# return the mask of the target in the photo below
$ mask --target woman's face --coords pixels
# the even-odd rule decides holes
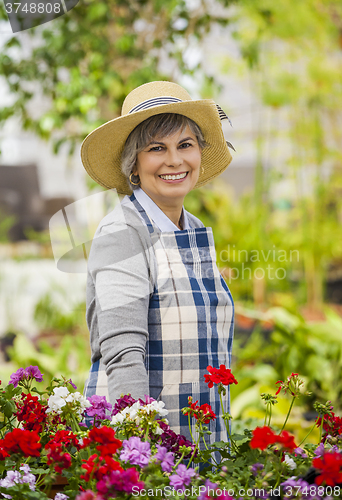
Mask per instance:
[[[140,186],[157,205],[161,208],[165,205],[183,204],[184,197],[193,189],[197,182],[199,177],[201,161],[201,150],[198,144],[196,137],[188,127],[182,131],[181,130],[170,136],[153,139],[137,156],[136,167],[134,173],[139,175],[140,179]]]

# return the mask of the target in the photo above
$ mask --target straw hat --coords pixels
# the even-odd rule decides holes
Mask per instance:
[[[204,185],[224,171],[228,166],[232,158],[222,131],[221,119],[230,119],[212,99],[192,100],[187,91],[177,84],[165,81],[157,81],[148,83],[138,87],[128,94],[123,104],[121,116],[106,123],[91,132],[84,140],[81,147],[81,156],[84,167],[88,173],[98,184],[109,189],[114,188],[121,194],[130,194],[131,190],[128,185],[127,180],[121,169],[121,156],[126,140],[135,127],[151,116],[163,113],[175,113],[183,115],[193,120],[201,129],[205,140],[208,145],[202,152],[201,173],[195,188]]]

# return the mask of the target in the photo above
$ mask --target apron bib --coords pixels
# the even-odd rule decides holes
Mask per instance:
[[[211,443],[228,439],[223,420],[220,417],[221,409],[217,386],[209,389],[203,378],[208,365],[218,368],[222,364],[230,367],[233,336],[234,306],[231,294],[216,265],[216,257],[212,229],[204,227],[172,232],[160,232],[132,194],[131,200],[149,229],[158,268],[157,280],[149,302],[148,321],[149,337],[146,344],[145,366],[149,379],[150,394],[154,399],[164,401],[168,413],[167,417],[170,426],[174,431],[191,439],[188,424],[188,416],[182,415],[181,408],[188,406],[188,396],[192,396],[194,402],[198,400],[199,405],[209,403],[218,418],[207,425],[212,433],[209,437]],[[90,380],[92,372],[98,375],[96,392],[88,390],[92,384],[88,384],[87,393],[106,395],[105,380],[106,376],[98,361],[91,367]],[[229,389],[224,399],[224,408],[229,412]],[[195,438],[195,419],[192,418],[192,431]],[[104,385],[100,391],[99,385]]]

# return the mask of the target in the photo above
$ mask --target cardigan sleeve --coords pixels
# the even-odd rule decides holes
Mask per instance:
[[[151,241],[142,224],[133,226],[126,224],[115,223],[103,226],[93,241],[88,263],[87,318],[91,338],[92,362],[101,357],[107,374],[109,397],[112,404],[122,394],[130,394],[136,399],[149,393],[148,378],[144,363],[146,343],[148,336],[148,312],[150,296],[153,290],[153,272],[151,268]]]

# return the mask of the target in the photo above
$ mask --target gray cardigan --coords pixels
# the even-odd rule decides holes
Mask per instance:
[[[109,402],[113,403],[122,393],[126,394],[130,393],[136,399],[149,393],[148,377],[144,363],[146,343],[148,336],[148,319],[149,301],[155,286],[158,270],[149,230],[136,209],[119,205],[102,220],[96,232],[92,244],[88,262],[86,318],[90,334],[91,354],[92,363],[99,360],[108,377]],[[187,212],[191,228],[203,227],[201,221]],[[155,229],[159,235],[159,230]]]

